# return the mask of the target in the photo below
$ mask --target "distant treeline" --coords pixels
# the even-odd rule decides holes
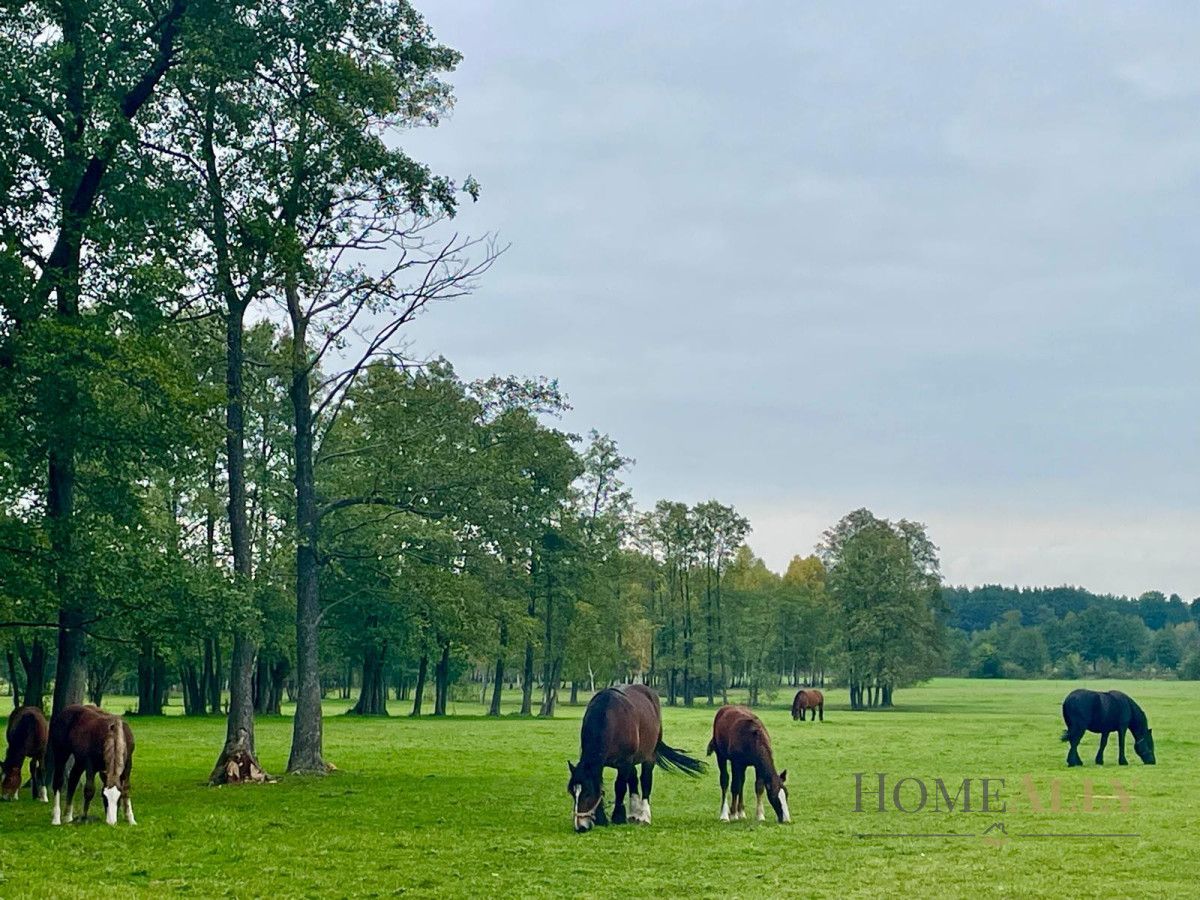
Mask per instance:
[[[1078,587],[1022,588],[988,585],[972,588],[958,587],[942,589],[949,630],[947,672],[976,677],[1051,677],[1076,678],[1091,674],[1200,679],[1200,598],[1185,602],[1179,595],[1150,590],[1136,598],[1093,593]]]

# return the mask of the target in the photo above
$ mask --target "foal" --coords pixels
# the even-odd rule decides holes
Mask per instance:
[[[47,722],[41,710],[31,705],[15,709],[10,715],[7,727],[7,751],[3,764],[3,782],[0,791],[0,800],[14,800],[18,798],[24,759],[29,758],[30,778],[33,799],[45,802],[47,798],[45,782],[44,759],[48,738]]]
[[[780,824],[791,822],[787,796],[786,771],[776,773],[770,739],[765,727],[759,718],[747,708],[739,706],[725,706],[717,711],[713,725],[713,736],[708,746],[707,754],[717,753],[722,798],[720,821],[745,819],[743,792],[746,768],[752,766],[755,772],[756,816],[758,821],[764,820],[763,796],[764,790]],[[732,764],[733,773],[732,778],[731,801],[726,801],[726,791],[731,786],[726,764]]]
[[[107,825],[116,825],[119,804],[123,804],[128,824],[135,825],[130,796],[130,779],[134,741],[131,729],[123,718],[106,713],[94,706],[72,705],[54,713],[50,723],[49,734],[54,768],[52,782],[54,797],[52,825],[61,825],[60,797],[64,779],[68,777],[66,822],[73,822],[73,798],[80,779],[86,772],[83,810],[81,820],[86,821],[89,807],[95,793],[94,776],[100,772]]]

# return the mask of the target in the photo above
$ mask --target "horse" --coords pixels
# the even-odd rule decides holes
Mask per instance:
[[[720,775],[721,797],[720,821],[726,822],[745,818],[743,791],[746,768],[751,767],[755,770],[756,817],[759,822],[764,820],[763,792],[781,824],[791,822],[786,783],[787,771],[776,772],[769,735],[761,720],[747,708],[740,706],[724,706],[717,711],[713,724],[713,735],[707,750],[708,755],[716,753]],[[731,787],[727,764],[733,765],[731,802],[726,801],[726,791]]]
[[[792,719],[804,721],[806,710],[812,710],[812,721],[816,722],[819,716],[823,723],[823,705],[824,701],[822,692],[813,688],[805,688],[798,691],[794,699],[792,707]]]
[[[1120,766],[1129,764],[1125,754],[1125,733],[1127,729],[1133,733],[1135,751],[1145,764],[1153,766],[1156,762],[1152,733],[1144,711],[1128,696],[1120,691],[1099,692],[1086,689],[1075,689],[1064,699],[1061,712],[1067,726],[1060,739],[1071,744],[1066,760],[1069,767],[1084,765],[1076,750],[1085,730],[1100,734],[1100,744],[1095,759],[1096,765],[1103,765],[1103,755],[1111,731],[1118,732]]]
[[[48,726],[44,715],[38,707],[24,706],[13,710],[9,717],[6,733],[7,741],[7,752],[2,766],[3,780],[0,789],[0,799],[8,801],[18,799],[24,760],[29,758],[30,782],[33,799],[45,802],[47,798],[45,782],[44,761],[48,738]]]
[[[663,742],[661,710],[657,694],[645,685],[635,684],[609,687],[595,694],[586,707],[581,728],[581,753],[578,765],[567,763],[570,774],[567,791],[573,799],[574,828],[577,833],[587,832],[595,826],[607,824],[603,799],[603,768],[608,767],[617,770],[616,793],[612,824],[623,824],[629,821],[651,824],[650,800],[655,766],[695,776],[705,771],[704,763]],[[630,797],[628,819],[625,807],[626,792]],[[636,767],[641,764],[640,795]]]
[[[80,779],[86,772],[82,821],[86,821],[89,807],[95,793],[94,776],[100,772],[107,825],[117,824],[118,805],[123,805],[128,823],[136,826],[130,796],[130,778],[134,741],[132,730],[123,718],[105,712],[94,706],[71,705],[54,712],[49,725],[50,746],[53,762],[52,788],[54,795],[52,825],[61,825],[60,797],[64,780],[68,775],[66,823],[73,821],[73,798]]]

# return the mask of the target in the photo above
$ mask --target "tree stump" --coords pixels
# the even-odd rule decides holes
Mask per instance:
[[[214,768],[209,780],[210,785],[217,785],[251,783],[271,783],[275,781],[260,766],[248,741],[248,732],[244,729],[240,729],[236,738],[227,742]]]

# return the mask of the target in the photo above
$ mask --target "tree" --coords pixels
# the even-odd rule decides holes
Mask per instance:
[[[922,525],[903,520],[894,523],[875,517],[869,510],[859,509],[849,514],[825,534],[818,551],[828,571],[828,590],[838,608],[852,707],[891,706],[894,687],[929,677],[938,667],[943,636],[939,569],[935,546],[928,539]]]
[[[179,235],[147,227],[162,208],[154,190],[162,184],[144,177],[145,156],[133,139],[156,102],[164,75],[179,59],[182,32],[204,26],[210,6],[197,18],[186,0],[143,4],[66,2],[8,5],[0,15],[0,63],[7,74],[0,92],[0,132],[9,136],[0,147],[5,172],[0,218],[4,263],[0,269],[3,320],[0,369],[25,368],[29,355],[51,354],[54,365],[41,367],[35,407],[27,413],[41,428],[46,469],[42,500],[59,615],[54,708],[83,700],[86,683],[84,636],[89,614],[71,562],[76,556],[77,467],[81,436],[99,430],[84,422],[94,410],[88,377],[97,352],[94,342],[109,323],[95,312],[107,303],[136,313],[147,292],[130,289],[129,277],[136,272],[158,281],[178,255],[154,256]],[[101,298],[90,310],[84,298]]]

